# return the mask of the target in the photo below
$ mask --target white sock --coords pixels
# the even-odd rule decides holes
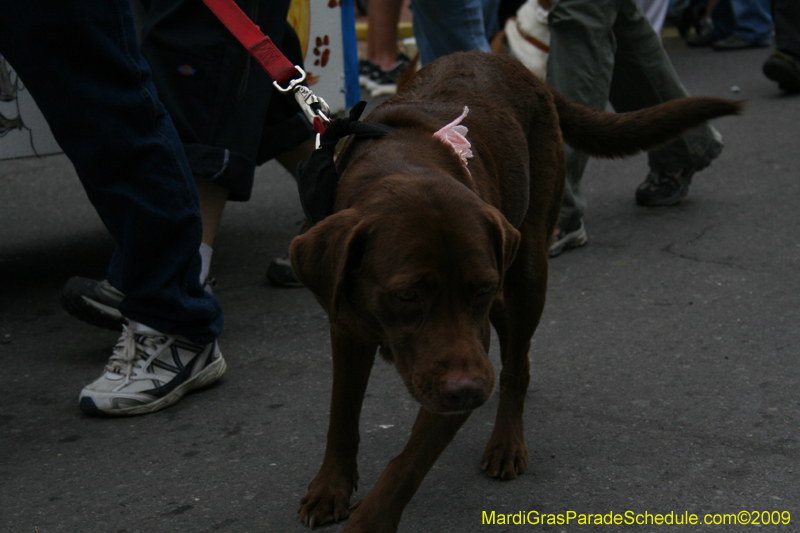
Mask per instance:
[[[202,242],[199,249],[201,255],[202,263],[201,269],[200,280],[201,285],[204,284],[208,276],[210,269],[210,264],[213,252],[213,248]]]
[[[159,333],[158,331],[146,325],[132,320],[128,320],[128,329],[135,332],[155,333]]]

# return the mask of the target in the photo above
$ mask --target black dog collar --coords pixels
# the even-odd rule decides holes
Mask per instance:
[[[334,162],[334,149],[339,140],[347,136],[352,135],[367,138],[380,138],[394,131],[394,128],[382,124],[364,123],[358,120],[366,106],[366,102],[362,101],[352,107],[347,118],[338,118],[332,121],[321,135],[319,148],[314,151],[307,162],[298,164],[298,189],[302,206],[308,221],[312,226],[332,213],[339,179]]]

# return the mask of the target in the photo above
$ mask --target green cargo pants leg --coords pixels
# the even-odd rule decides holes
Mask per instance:
[[[688,95],[678,78],[656,34],[634,0],[555,0],[549,18],[551,35],[547,82],[572,101],[596,109],[604,109],[609,100],[618,112],[636,110]],[[707,166],[723,147],[718,133],[706,125],[690,132],[682,138],[648,155],[651,169],[668,172],[690,165],[698,169]],[[589,157],[566,146],[567,180],[561,216],[562,225],[583,216],[586,210],[586,200],[579,187]]]

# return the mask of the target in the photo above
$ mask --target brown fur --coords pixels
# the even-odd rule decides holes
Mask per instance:
[[[524,442],[523,409],[529,378],[528,350],[545,303],[549,243],[558,219],[564,184],[565,166],[562,139],[596,156],[619,157],[654,147],[713,117],[740,112],[739,103],[715,98],[688,98],[633,113],[617,114],[594,111],[567,101],[510,57],[471,52],[444,57],[421,70],[399,93],[375,110],[366,120],[391,125],[398,130],[379,140],[354,140],[339,159],[341,178],[333,214],[293,241],[290,258],[298,276],[329,314],[333,356],[333,388],[327,448],[322,466],[301,502],[300,519],[312,526],[350,516],[345,532],[395,532],[403,510],[423,478],[468,416],[489,398],[497,378],[487,356],[491,323],[499,335],[502,364],[497,421],[481,462],[488,475],[509,480],[527,470],[528,452]],[[412,396],[422,405],[405,450],[390,463],[372,490],[351,508],[349,501],[357,482],[358,419],[369,375],[377,350],[387,360],[393,362]],[[460,115],[465,104],[471,109],[465,120],[474,154],[466,169],[452,150],[432,134]]]

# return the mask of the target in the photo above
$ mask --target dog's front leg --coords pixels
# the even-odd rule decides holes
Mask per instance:
[[[341,533],[396,533],[403,511],[417,490],[429,470],[469,416],[470,412],[451,415],[434,414],[421,407],[409,440],[402,453],[392,460],[382,474],[374,487],[365,497],[354,504],[349,522]]]
[[[537,245],[523,238],[516,260],[507,271],[503,300],[492,307],[491,318],[500,339],[502,366],[499,383],[499,403],[494,430],[483,455],[481,466],[489,476],[504,479],[514,479],[527,470],[529,453],[525,443],[523,418],[525,401],[530,380],[529,354],[531,339],[538,324],[544,307],[547,277],[547,249],[544,240]]]
[[[333,325],[331,331],[333,362],[333,382],[330,418],[325,457],[319,472],[309,485],[308,492],[301,500],[299,512],[301,521],[310,527],[345,518],[350,514],[350,498],[358,483],[357,456],[359,440],[359,419],[364,396],[377,348],[376,344],[362,342]]]

